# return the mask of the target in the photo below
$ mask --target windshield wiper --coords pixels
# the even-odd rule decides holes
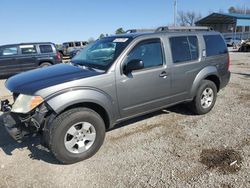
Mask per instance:
[[[75,63],[71,62],[72,65],[80,68],[85,69],[92,71],[102,72],[106,72],[105,71],[99,68],[94,67],[87,63]]]

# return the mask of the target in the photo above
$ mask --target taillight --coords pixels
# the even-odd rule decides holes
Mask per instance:
[[[60,52],[57,52],[57,59],[60,60],[61,60],[61,57]]]

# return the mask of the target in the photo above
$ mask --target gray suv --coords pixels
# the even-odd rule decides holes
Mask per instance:
[[[6,86],[14,95],[14,104],[9,106],[8,101],[2,101],[4,125],[12,137],[19,141],[24,137],[30,134],[37,134],[41,136],[43,145],[47,146],[58,160],[65,164],[74,163],[88,158],[94,155],[102,145],[105,137],[105,132],[120,122],[180,103],[185,102],[189,103],[195,113],[200,115],[208,113],[214,106],[218,92],[228,84],[230,78],[229,65],[229,56],[225,41],[220,33],[212,31],[180,31],[176,32],[172,30],[152,33],[136,33],[107,37],[99,40],[82,50],[80,54],[75,57],[70,64],[62,64],[17,75],[7,80]]]

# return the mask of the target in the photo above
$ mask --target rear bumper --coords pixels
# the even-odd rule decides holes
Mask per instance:
[[[223,87],[227,87],[226,86],[229,82],[230,81],[231,73],[229,70],[228,73],[224,74],[226,75],[221,76],[221,80],[220,89],[225,88]]]
[[[55,59],[54,62],[54,64],[58,64],[62,63],[62,60]]]

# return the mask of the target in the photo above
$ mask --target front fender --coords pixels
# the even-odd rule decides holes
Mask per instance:
[[[195,97],[196,93],[197,90],[200,85],[201,81],[207,77],[213,75],[217,76],[219,79],[219,76],[217,68],[214,66],[208,66],[204,68],[196,75],[196,76],[194,80],[193,84],[191,88],[190,94],[190,98],[191,98]]]
[[[49,97],[49,98],[45,99],[48,105],[58,114],[59,114],[68,107],[74,105],[86,102],[90,103],[94,103],[99,105],[104,108],[108,115],[111,122],[114,120],[115,114],[115,110],[114,104],[115,104],[112,98],[107,94],[102,91],[97,90],[90,88],[86,88],[84,89],[73,89],[66,91],[61,92]]]

